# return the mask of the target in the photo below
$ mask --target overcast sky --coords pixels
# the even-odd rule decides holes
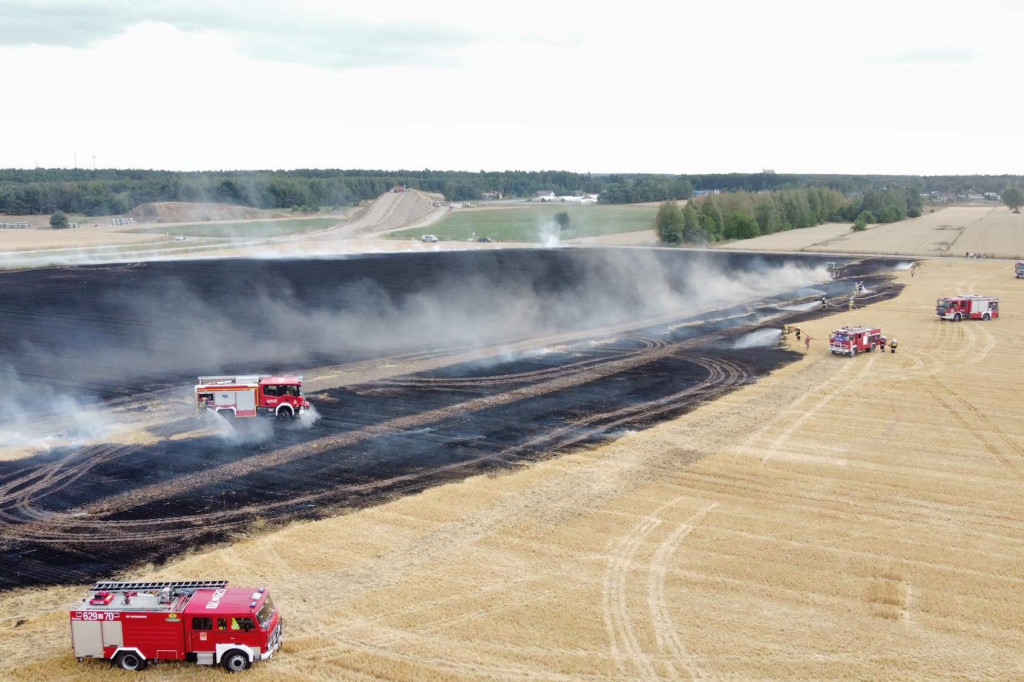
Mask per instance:
[[[1021,78],[1024,61],[1024,2],[1013,0],[839,3],[814,1],[618,2],[609,10],[594,2],[521,0],[509,3],[402,0],[382,2],[119,0],[0,0],[0,61],[4,94],[0,115],[0,167],[72,167],[116,167],[175,169],[352,168],[692,173],[719,172],[970,173],[1024,173]]]

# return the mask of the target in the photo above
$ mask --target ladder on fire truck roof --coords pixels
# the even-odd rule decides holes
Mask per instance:
[[[197,378],[200,385],[235,384],[258,384],[260,380],[260,375],[226,375],[222,376],[201,376]]]
[[[159,590],[167,588],[186,590],[195,590],[209,588],[219,589],[227,586],[228,580],[209,580],[205,581],[180,581],[158,582],[128,582],[106,581],[97,582],[90,591],[144,591]]]

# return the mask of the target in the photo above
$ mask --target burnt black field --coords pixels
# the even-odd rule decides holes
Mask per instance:
[[[335,260],[249,260],[157,262],[119,266],[92,266],[0,273],[0,376],[26,400],[16,428],[29,428],[57,402],[124,409],[167,398],[185,406],[156,430],[157,444],[144,446],[105,444],[53,450],[0,466],[0,588],[106,579],[140,562],[162,560],[193,546],[224,540],[262,520],[275,522],[329,515],[603,440],[677,415],[793,360],[797,354],[770,344],[737,349],[736,341],[752,331],[821,314],[819,305],[803,312],[779,310],[826,296],[831,307],[846,303],[854,280],[865,281],[876,300],[898,293],[887,275],[897,260],[845,261],[839,280],[785,286],[791,269],[813,268],[832,258],[627,250],[520,250],[381,255]],[[571,331],[581,338],[549,348],[493,354],[485,359],[312,392],[320,419],[307,429],[297,424],[238,423],[236,433],[170,440],[197,427],[185,399],[197,374],[228,372],[294,373],[378,358],[383,362],[509,344]],[[718,302],[712,288],[725,290],[739,280],[754,288]],[[607,328],[656,317],[658,322],[615,333]],[[759,276],[780,277],[772,291],[756,291]]]

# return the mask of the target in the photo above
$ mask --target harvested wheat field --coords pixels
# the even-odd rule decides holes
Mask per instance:
[[[10,252],[22,252],[38,250],[84,248],[114,245],[125,245],[167,241],[167,237],[163,235],[122,233],[106,227],[83,227],[71,230],[53,230],[48,228],[13,230],[0,230],[0,254]]]
[[[347,515],[268,531],[254,524],[254,537],[125,575],[136,579],[226,578],[239,585],[268,584],[285,618],[285,646],[273,660],[254,666],[245,679],[459,680],[482,679],[1010,679],[1024,677],[1024,569],[1020,560],[1024,549],[1024,403],[1018,396],[1024,354],[1024,289],[1006,262],[937,260],[898,275],[906,287],[898,298],[800,325],[813,339],[804,358],[688,414],[604,445],[554,457],[501,474],[471,478]],[[101,662],[76,663],[70,652],[66,608],[82,587],[11,591],[0,596],[0,678],[7,680],[109,679],[113,672]],[[943,324],[931,311],[936,295],[972,290],[1002,297],[1002,320]],[[829,328],[855,323],[877,325],[900,345],[896,353],[833,357],[824,350]],[[222,679],[224,671],[164,663],[145,672],[147,679]]]
[[[717,247],[724,249],[776,251],[789,252],[808,250],[818,245],[835,239],[839,239],[850,233],[850,223],[826,223],[821,225],[806,228],[783,231],[750,239],[738,240],[724,243]]]
[[[1005,206],[958,206],[936,210],[917,218],[894,223],[873,225],[861,233],[851,232],[849,224],[833,223],[733,242],[721,248],[775,251],[799,251],[903,255],[962,256],[968,252],[999,258],[1024,258],[1024,214],[1014,214]]]

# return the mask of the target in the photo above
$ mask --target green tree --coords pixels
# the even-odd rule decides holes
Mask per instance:
[[[51,215],[50,222],[51,229],[67,229],[71,226],[65,213],[61,211],[57,211]]]
[[[565,230],[569,228],[570,224],[570,217],[568,213],[563,211],[556,214],[554,219],[560,230]]]
[[[656,218],[656,226],[658,235],[661,242],[669,244],[678,244],[683,240],[684,228],[684,222],[683,213],[680,209],[676,201],[665,201],[659,208]]]
[[[672,182],[670,191],[672,195],[670,198],[686,200],[691,198],[693,194],[693,187],[689,180],[682,178],[678,178]]]
[[[742,211],[734,211],[730,213],[725,222],[724,233],[725,238],[730,239],[745,239],[759,236],[760,232],[757,221]]]
[[[708,234],[702,230],[700,220],[700,215],[692,202],[688,202],[682,210],[683,222],[683,228],[682,237],[684,242],[691,243],[706,243],[708,240]]]
[[[851,229],[852,231],[859,232],[866,230],[867,224],[876,222],[875,216],[869,211],[865,210],[858,215]]]
[[[755,217],[761,234],[771,234],[782,229],[782,218],[776,203],[773,198],[769,196],[758,203],[755,207]]]
[[[1015,213],[1020,213],[1020,209],[1024,204],[1024,190],[1020,185],[1007,187],[1002,191],[1001,195],[1003,203],[1011,209]]]
[[[717,241],[721,239],[724,228],[724,223],[722,214],[715,201],[712,196],[707,196],[700,205],[700,219],[701,227],[708,236],[710,241]]]

